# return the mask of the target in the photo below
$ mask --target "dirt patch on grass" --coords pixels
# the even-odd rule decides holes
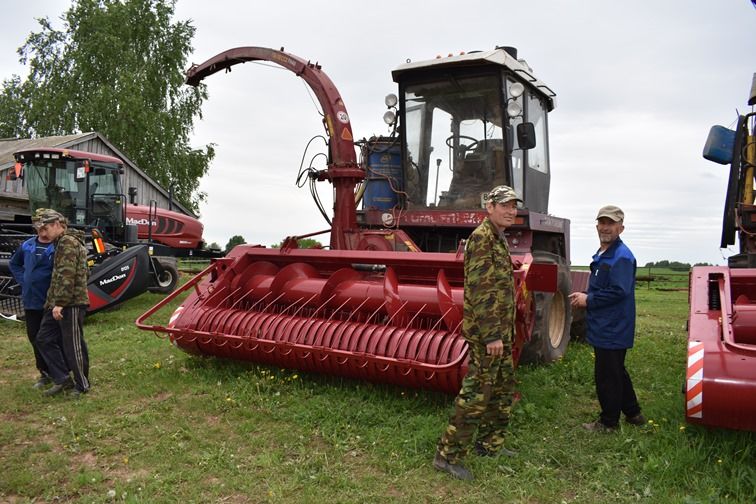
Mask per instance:
[[[76,465],[82,466],[91,469],[97,467],[97,457],[94,453],[90,452],[83,452],[78,454],[77,454],[72,457],[72,462]]]
[[[158,401],[163,401],[173,397],[173,393],[169,392],[164,392],[156,395],[152,397],[153,400]]]

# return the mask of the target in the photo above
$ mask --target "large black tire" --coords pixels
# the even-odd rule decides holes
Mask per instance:
[[[174,291],[178,282],[179,274],[177,267],[173,264],[162,262],[163,272],[158,276],[156,285],[149,287],[150,292],[162,294],[168,294]]]
[[[572,318],[572,312],[569,297],[571,290],[571,281],[569,271],[563,259],[557,255],[545,252],[534,251],[534,262],[558,264],[558,278],[557,291],[553,293],[536,292],[534,296],[535,300],[535,322],[531,340],[524,345],[520,361],[522,363],[547,363],[552,362],[562,357],[566,351],[570,338],[570,330]]]

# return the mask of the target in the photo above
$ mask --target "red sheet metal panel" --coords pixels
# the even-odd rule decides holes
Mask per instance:
[[[756,431],[756,346],[750,338],[756,333],[756,319],[749,316],[756,305],[756,269],[732,269],[725,267],[695,267],[691,272],[690,304],[687,365],[685,386],[686,396],[686,421],[709,426]]]

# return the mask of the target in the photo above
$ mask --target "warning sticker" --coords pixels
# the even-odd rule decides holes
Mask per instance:
[[[341,137],[343,140],[352,141],[353,137],[349,128],[345,128],[342,130]]]
[[[344,111],[339,111],[335,114],[337,118],[340,122],[345,124],[349,122],[349,118],[348,114]]]

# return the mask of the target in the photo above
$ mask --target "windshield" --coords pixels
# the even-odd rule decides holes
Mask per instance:
[[[405,90],[405,129],[407,148],[404,166],[407,208],[432,207],[458,209],[482,208],[481,195],[497,185],[508,183],[507,169],[502,126],[502,91],[498,74],[472,77],[448,77],[443,80],[409,85]]]
[[[59,212],[76,225],[99,225],[98,220],[105,217],[113,223],[123,220],[121,216],[121,202],[118,168],[116,164],[91,161],[87,172],[83,160],[49,159],[35,159],[25,164],[24,172],[32,212],[39,208],[52,208]]]

